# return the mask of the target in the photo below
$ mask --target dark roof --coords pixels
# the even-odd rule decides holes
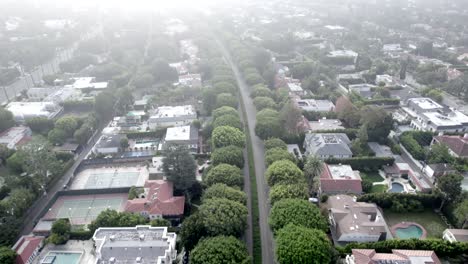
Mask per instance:
[[[434,137],[435,140],[441,144],[445,145],[460,157],[468,157],[468,138],[466,138],[459,136],[455,136],[441,135],[443,136],[438,136]]]
[[[435,172],[440,172],[455,171],[455,169],[452,165],[445,163],[438,163],[436,164],[429,164],[428,166]]]

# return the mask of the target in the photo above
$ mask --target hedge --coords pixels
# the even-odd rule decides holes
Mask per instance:
[[[378,171],[382,166],[387,165],[392,166],[396,160],[392,157],[354,157],[352,158],[346,158],[342,159],[332,158],[326,160],[326,164],[345,164],[350,165],[353,169],[357,170],[370,171]]]
[[[81,230],[77,231],[71,231],[70,234],[70,239],[75,240],[90,240],[93,236],[93,232],[92,232],[88,230]]]
[[[308,121],[318,120],[324,118],[324,117],[328,119],[337,119],[338,117],[338,113],[334,112],[327,112],[309,111],[303,111],[302,113],[304,117],[306,117]]]
[[[408,239],[406,240],[389,240],[376,242],[358,243],[352,243],[348,244],[344,247],[337,247],[337,249],[343,257],[344,255],[352,253],[352,249],[374,249],[380,253],[391,253],[393,249],[421,250],[425,250],[434,251],[440,257],[447,257],[462,256],[468,252],[468,242],[451,242],[440,239],[427,239],[423,240],[413,239]]]
[[[79,110],[93,110],[94,104],[94,99],[92,100],[84,100],[80,101],[76,100],[65,101],[62,103],[61,104],[64,108],[66,111]]]
[[[393,203],[396,201],[400,202],[405,200],[410,201],[417,201],[421,203],[425,208],[430,208],[437,207],[441,204],[441,199],[440,195],[423,193],[412,194],[404,193],[371,193],[369,194],[365,194],[359,197],[357,201],[363,202],[367,202],[376,203],[380,207],[384,208],[388,208],[392,207]]]
[[[389,105],[398,106],[400,103],[400,99],[394,98],[384,98],[380,99],[377,99],[363,100],[364,104],[367,105]]]
[[[130,139],[150,138],[162,138],[164,135],[166,131],[165,129],[159,129],[155,131],[139,132],[135,132],[127,133],[127,138]]]

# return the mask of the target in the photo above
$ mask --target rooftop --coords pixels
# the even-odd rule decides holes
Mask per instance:
[[[444,107],[436,102],[430,98],[410,98],[409,100],[408,98],[408,103],[412,103],[424,110],[434,110],[443,109]]]
[[[347,263],[354,264],[441,264],[441,263],[434,251],[410,250],[404,250],[392,249],[392,253],[378,253],[373,249],[352,249],[352,256],[346,256]]]
[[[76,78],[72,78],[76,81],[70,86],[76,89],[103,89],[107,88],[108,84],[107,82],[94,82],[95,78],[96,77],[78,77]]]
[[[304,110],[309,111],[333,111],[334,107],[335,107],[333,103],[331,101],[327,100],[304,99],[303,99],[300,99],[296,100],[297,105]]]
[[[336,51],[331,51],[328,56],[333,57],[357,57],[358,55],[359,54],[351,50],[334,50]]]
[[[37,117],[39,116],[48,118],[52,118],[56,116],[60,111],[61,107],[56,104],[52,102],[11,102],[7,105],[6,109],[13,113],[15,119],[23,120],[29,118]]]
[[[342,122],[338,119],[320,119],[317,121],[309,121],[309,127],[311,131],[326,130],[331,130],[344,129],[343,125],[342,127]]]
[[[36,236],[31,235],[27,236],[22,236],[16,243],[12,248],[18,254],[16,258],[16,263],[20,264],[27,263],[28,263],[28,260],[32,255],[36,249],[38,247],[41,245],[45,238],[41,236]]]
[[[300,84],[294,83],[288,83],[288,87],[291,92],[302,92],[303,90]]]
[[[437,126],[461,126],[468,125],[468,116],[456,110],[451,111],[446,114],[445,114],[437,112],[426,112],[422,114],[424,116],[433,124]]]
[[[468,156],[468,134],[467,137],[455,136],[444,135],[440,135],[440,136],[433,137],[435,141],[445,145],[456,154],[461,157],[465,157]]]
[[[361,179],[360,174],[359,176],[359,171],[353,171],[352,167],[349,165],[327,165],[330,173],[331,178],[335,180],[355,179]]]
[[[31,131],[29,127],[23,126],[20,126],[16,127],[12,127],[0,133],[0,144],[6,145],[7,147],[11,149],[15,148],[16,145],[28,141],[31,137]]]
[[[193,106],[191,105],[184,105],[182,106],[162,106],[157,108],[155,112],[151,115],[151,118],[167,118],[176,117],[187,116],[191,116],[196,114]]]
[[[191,135],[191,131],[192,129],[190,125],[187,126],[173,127],[168,128],[166,134],[165,140],[168,141],[185,141],[190,140],[192,139]]]
[[[345,133],[307,133],[305,137],[305,141],[304,143],[308,152],[317,155],[353,155],[349,147],[351,142]]]
[[[96,148],[116,148],[120,147],[120,141],[123,137],[122,135],[118,134],[114,134],[112,135],[102,135],[97,144],[96,143]]]

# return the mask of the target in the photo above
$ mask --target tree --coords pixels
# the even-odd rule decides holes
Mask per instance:
[[[195,213],[186,218],[182,223],[180,228],[179,237],[182,245],[184,246],[185,250],[190,252],[197,244],[200,239],[208,235],[206,228],[203,222],[203,218],[197,211]]]
[[[20,173],[24,172],[23,171],[23,160],[21,156],[16,153],[15,153],[9,157],[6,162],[8,168],[15,172]]]
[[[436,144],[432,145],[430,150],[427,156],[428,160],[428,164],[443,163],[452,163],[454,159],[453,156],[450,155],[448,147],[444,145],[440,144]]]
[[[233,115],[230,114],[226,115],[220,116],[214,120],[212,124],[213,128],[215,128],[223,126],[228,126],[236,128],[240,130],[243,130],[243,125],[240,119],[237,115]]]
[[[282,123],[285,128],[289,133],[296,134],[300,132],[299,129],[298,123],[301,121],[302,117],[302,113],[300,109],[290,100],[283,106],[283,107],[280,112],[280,118]]]
[[[264,82],[264,81],[261,75],[257,73],[251,73],[247,75],[246,74],[245,79],[247,84],[251,86],[254,85],[259,84]]]
[[[211,236],[222,235],[231,235],[238,236],[243,233],[247,225],[247,213],[248,215],[247,207],[237,202],[222,198],[213,199],[205,200],[203,204],[199,208],[199,213],[201,217],[208,234]]]
[[[26,122],[27,126],[34,132],[45,135],[47,135],[50,130],[54,128],[54,121],[44,117],[33,117],[35,118],[28,119]]]
[[[300,169],[292,162],[288,160],[281,160],[275,162],[269,166],[267,170],[265,175],[269,186],[273,186],[277,184],[290,184],[301,183],[305,181],[304,175]]]
[[[240,168],[244,168],[244,160],[243,151],[241,148],[234,146],[227,146],[229,147],[217,148],[213,151],[213,152],[211,156],[212,162],[214,166],[225,163],[226,164],[228,164],[236,166]]]
[[[86,144],[90,137],[92,136],[93,132],[94,129],[87,124],[83,124],[78,130],[76,130],[73,136],[75,141],[79,144],[82,145]]]
[[[468,200],[463,200],[465,201],[460,202],[455,208],[454,212],[453,212],[458,224],[460,228],[465,229],[468,224]]]
[[[270,189],[269,195],[270,203],[272,206],[277,202],[281,200],[290,198],[295,199],[304,199],[304,200],[308,198],[308,191],[307,187],[302,184],[277,184]]]
[[[203,107],[207,114],[210,114],[215,107],[216,103],[217,95],[216,91],[211,87],[204,87],[202,90],[202,95]]]
[[[274,94],[269,88],[262,84],[258,84],[260,85],[256,85],[253,87],[253,91],[251,93],[251,97],[253,98],[260,97],[264,97],[273,98],[274,96]]]
[[[267,150],[265,155],[265,159],[266,165],[267,167],[271,165],[273,162],[281,160],[289,160],[295,163],[296,163],[296,159],[294,155],[287,150],[285,150],[281,148],[272,148],[274,149]]]
[[[239,114],[237,110],[235,108],[227,106],[222,106],[222,107],[215,109],[212,114],[213,120],[215,120],[219,117],[229,115],[235,116],[239,116]]]
[[[5,145],[1,144],[0,147],[0,165],[3,165],[9,157],[11,157],[15,152],[14,150],[10,149]]]
[[[214,129],[212,135],[212,140],[213,148],[217,148],[229,146],[231,145],[239,147],[244,148],[245,144],[245,134],[240,130],[236,128],[227,126],[222,126]]]
[[[259,96],[254,98],[253,102],[258,112],[259,111],[268,108],[272,109],[276,107],[276,103],[275,102],[272,98]]]
[[[63,130],[64,131],[66,136],[68,137],[72,136],[74,132],[78,127],[78,123],[76,118],[71,116],[66,116],[59,119],[55,122],[55,129]]]
[[[195,264],[226,264],[230,263],[249,264],[251,260],[246,247],[243,243],[234,237],[230,236],[218,236],[216,237],[208,238],[201,241],[193,250],[190,255],[190,263]]]
[[[282,136],[283,132],[283,128],[281,124],[278,112],[274,110],[270,109],[264,109],[257,113],[256,119],[255,132],[257,136],[264,140],[269,138]]]
[[[237,89],[236,84],[235,86],[236,80],[234,79],[231,80],[235,83],[228,81],[213,82],[216,83],[213,85],[214,89],[214,91],[218,94],[226,93],[233,94],[237,94]],[[230,78],[232,78],[231,76]]]
[[[437,181],[437,187],[439,191],[443,194],[443,201],[440,207],[441,209],[446,203],[447,202],[456,202],[460,197],[462,193],[462,189],[461,184],[463,180],[463,176],[456,174],[450,174],[438,178]]]
[[[150,88],[154,82],[154,78],[152,74],[147,73],[143,73],[138,75],[134,78],[133,83],[134,84],[136,88],[140,89],[141,88]]]
[[[95,99],[94,110],[97,116],[97,117],[100,121],[104,121],[111,117],[112,116],[114,112],[114,108],[115,98],[112,92],[103,92],[99,94],[95,97]]]
[[[170,221],[162,218],[159,218],[151,220],[150,225],[153,227],[170,227],[172,226]]]
[[[226,164],[219,164],[213,168],[209,170],[209,171],[203,180],[207,186],[211,186],[218,183],[222,183],[227,185],[231,187],[237,186],[238,187],[243,187],[243,177],[240,168],[232,165]]]
[[[136,186],[131,186],[128,194],[128,200],[132,200],[137,198],[139,197],[142,192],[143,194],[143,190],[142,188],[134,187]]]
[[[61,145],[66,142],[67,136],[66,132],[62,129],[55,128],[49,132],[48,135],[48,139],[52,144],[57,145]]]
[[[269,219],[269,223],[273,231],[276,232],[287,225],[291,223],[295,225],[301,226],[309,228],[318,229],[323,231],[327,231],[328,227],[327,221],[322,215],[319,208],[315,205],[306,200],[294,199],[284,199],[279,201],[274,204],[271,210]]]
[[[361,116],[360,125],[366,125],[369,141],[373,142],[377,142],[384,143],[386,140],[390,132],[393,127],[393,118],[383,109],[379,107],[369,106],[365,106],[361,111]]]
[[[21,217],[31,205],[34,201],[35,197],[35,194],[31,192],[31,190],[24,188],[16,188],[9,193],[8,199],[2,201],[4,206],[8,211],[10,215],[17,217]]]
[[[9,246],[13,245],[16,241],[21,228],[23,223],[20,217],[10,216],[3,216],[0,222],[0,227],[2,231],[0,234],[0,245],[3,246]],[[1,201],[0,204],[1,206]]]
[[[287,150],[287,144],[282,140],[278,138],[270,138],[266,140],[265,139],[264,145],[265,143],[265,150],[267,151],[271,149],[278,148],[280,148],[284,150]]]
[[[309,189],[309,193],[313,190],[315,178],[316,180],[321,174],[323,170],[324,164],[322,160],[315,156],[311,155],[309,155],[306,162],[304,166],[304,173],[308,183]]]
[[[52,243],[56,245],[64,244],[69,240],[70,236],[71,229],[71,225],[68,219],[57,219],[53,224],[51,230],[51,234],[48,239],[48,242]]]
[[[172,67],[170,67],[166,60],[161,59],[157,59],[153,62],[152,67],[152,73],[155,81],[158,82],[168,82],[172,83],[178,81],[178,74],[176,69]]]
[[[99,214],[95,220],[88,225],[88,229],[93,233],[100,227],[133,227],[139,225],[146,224],[147,222],[146,218],[140,215],[127,212],[118,212],[114,210],[106,209]]]
[[[16,252],[9,247],[3,246],[1,247],[0,248],[0,263],[9,264],[14,264],[17,256]]]
[[[127,149],[129,146],[129,142],[128,138],[124,137],[120,139],[120,148],[123,150]]]
[[[222,107],[223,106],[227,106],[235,108],[237,108],[238,102],[238,98],[237,98],[230,93],[220,93],[222,94],[218,94],[216,98],[216,108]]]
[[[7,129],[13,127],[15,124],[14,117],[13,119],[13,114],[9,111],[1,107],[0,108],[0,132],[2,132]]]
[[[331,259],[331,245],[326,235],[323,231],[297,226],[291,224],[278,231],[276,238],[276,253],[278,264],[293,264],[297,263],[310,264],[317,264],[330,263]]]
[[[218,184],[211,185],[204,193],[202,199],[202,201],[218,198],[223,198],[241,203],[241,204],[246,205],[247,202],[247,198],[246,193],[240,190],[221,183],[216,183]]]
[[[191,187],[196,180],[196,170],[197,166],[193,157],[185,147],[175,146],[168,149],[163,159],[163,170],[168,180],[174,183],[176,190],[185,191]]]

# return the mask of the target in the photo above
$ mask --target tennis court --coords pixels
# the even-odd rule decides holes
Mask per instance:
[[[140,187],[144,186],[144,182],[148,179],[149,173],[146,167],[103,167],[101,168],[92,168],[84,170],[77,175],[71,184],[70,189],[104,189],[126,187],[136,186]]]
[[[73,225],[81,225],[88,224],[92,221],[103,211],[107,209],[112,209],[118,211],[122,211],[128,198],[127,192],[122,194],[105,194],[89,195],[67,196],[63,196],[59,197],[52,207],[49,210],[43,219],[51,219],[68,218]]]

